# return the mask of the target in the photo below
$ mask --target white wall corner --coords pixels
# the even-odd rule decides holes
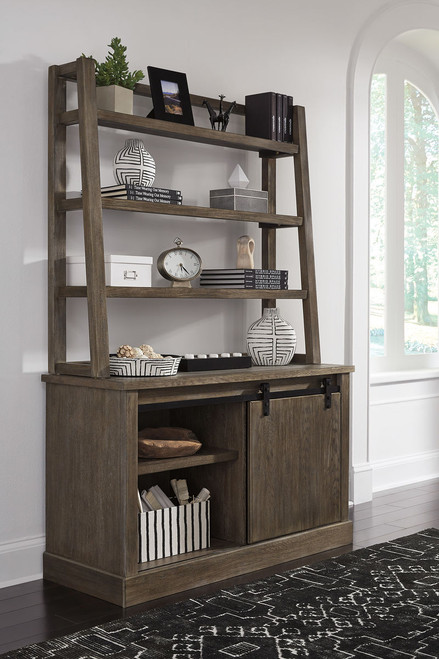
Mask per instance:
[[[43,553],[45,549],[45,536],[40,536],[15,542],[0,544],[0,588],[2,588],[43,578]]]
[[[366,502],[372,500],[373,490],[373,470],[370,463],[364,463],[352,466],[350,482],[350,498],[354,505]]]

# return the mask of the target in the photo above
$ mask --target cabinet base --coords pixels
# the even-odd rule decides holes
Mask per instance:
[[[290,561],[351,544],[352,540],[352,522],[346,521],[255,544],[204,552],[198,558],[194,555],[176,563],[147,568],[138,572],[135,576],[125,577],[107,573],[46,552],[44,556],[44,578],[115,604],[122,607],[127,607],[181,592]]]

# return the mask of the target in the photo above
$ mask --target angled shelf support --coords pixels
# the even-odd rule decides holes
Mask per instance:
[[[175,298],[260,299],[263,307],[275,307],[277,299],[302,299],[306,351],[304,356],[296,355],[295,360],[317,365],[320,361],[320,351],[306,135],[305,108],[294,106],[293,143],[285,143],[129,115],[97,109],[94,64],[90,58],[80,57],[75,62],[49,68],[49,197],[48,202],[49,372],[84,375],[96,378],[109,378],[109,345],[107,299],[113,297]],[[154,288],[146,289],[106,287],[105,282],[103,221],[103,210],[138,212],[146,214],[163,214],[257,223],[261,230],[262,268],[276,269],[276,237],[278,229],[292,227],[298,228],[300,258],[301,290],[277,290],[275,299],[271,290],[215,290]],[[264,214],[189,206],[169,206],[164,204],[115,199],[101,199],[98,133],[99,125],[176,139],[259,152],[262,165],[262,188],[268,192],[268,212]],[[67,363],[66,299],[72,297],[87,297],[90,362]],[[66,215],[67,211],[80,211],[83,218],[87,287],[66,287]],[[294,161],[297,216],[276,214],[276,166],[278,157],[292,157]],[[75,124],[79,127],[82,196],[75,199],[66,199],[66,127]],[[78,110],[66,110],[66,80],[76,80],[78,93]],[[135,94],[151,95],[148,85],[136,85]],[[203,98],[191,94],[192,105],[201,106]],[[238,104],[236,113],[244,115],[245,107]]]

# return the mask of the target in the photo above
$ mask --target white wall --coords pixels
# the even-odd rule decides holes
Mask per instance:
[[[3,107],[0,134],[2,204],[1,237],[2,324],[0,506],[0,585],[40,577],[44,535],[44,389],[39,375],[47,369],[46,234],[46,193],[47,69],[50,64],[72,61],[83,52],[104,59],[110,39],[117,34],[127,46],[131,67],[144,69],[150,65],[186,72],[191,92],[216,97],[220,92],[242,103],[246,93],[271,90],[289,93],[307,112],[317,277],[323,361],[343,363],[346,353],[345,326],[350,327],[345,314],[346,222],[346,85],[348,65],[364,25],[383,4],[382,0],[331,0],[222,0],[170,0],[160,3],[142,0],[77,2],[73,5],[53,0],[6,0],[1,3],[3,28],[0,54]],[[112,348],[123,342],[146,342],[163,351],[240,349],[247,325],[259,314],[259,304],[246,302],[114,300],[110,302]],[[236,236],[256,228],[223,223],[123,214],[105,218],[106,251],[158,255],[178,235],[202,254],[205,263],[233,263]],[[228,151],[223,154],[202,145],[168,143],[147,137],[144,141],[158,163],[157,184],[182,188],[186,201],[205,205],[209,188],[223,187],[237,161],[244,167],[254,188],[260,185],[257,157]],[[82,357],[86,351],[84,301],[74,301],[70,305],[70,358]],[[286,159],[279,166],[279,212],[294,212],[291,190],[292,166]],[[111,183],[111,158],[126,136],[108,136],[104,131],[101,145],[103,185]],[[282,232],[279,265],[288,268],[296,258],[295,241]],[[81,251],[81,235],[78,216],[69,214],[69,253]],[[295,302],[281,303],[282,314],[295,323],[300,335],[300,319]],[[69,189],[80,188],[76,162],[69,160]],[[68,133],[73,152],[77,152],[75,128]],[[207,125],[207,115],[199,112],[196,117],[198,125]],[[244,130],[241,121],[235,118],[229,130]],[[136,110],[146,114],[148,104],[140,99]]]

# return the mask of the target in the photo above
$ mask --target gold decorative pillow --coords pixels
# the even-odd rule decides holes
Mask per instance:
[[[172,427],[162,427],[160,428],[145,428],[138,432],[138,454],[139,458],[150,459],[154,459],[189,456],[195,454],[202,446],[193,431],[184,428]]]

